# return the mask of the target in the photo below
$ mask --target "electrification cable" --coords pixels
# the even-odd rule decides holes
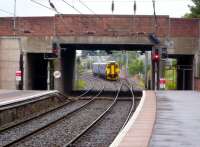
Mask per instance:
[[[134,0],[133,7],[133,15],[131,21],[132,27],[131,28],[131,32],[132,34],[131,35],[135,34],[133,32],[133,30],[136,24],[135,20],[137,20],[135,18],[137,6],[136,4],[136,0]]]
[[[111,8],[112,14],[114,11],[115,5],[114,4],[114,0],[112,0]]]
[[[80,14],[82,14],[79,10],[72,5],[67,2],[68,1],[62,0],[63,2],[72,8]]]
[[[45,5],[34,0],[29,0],[32,2],[46,8],[50,10],[54,11],[56,11],[51,8],[46,6]]]
[[[94,14],[96,15],[96,13],[83,2],[80,0],[79,1],[80,3],[90,11]]]
[[[134,11],[134,15],[136,15],[136,10],[137,8],[136,4],[136,0],[134,0],[133,11]]]
[[[15,15],[13,13],[2,9],[0,9],[1,12],[11,15]]]
[[[52,9],[57,13],[59,13],[54,4],[49,0],[49,3]]]
[[[65,26],[67,26],[65,22],[64,21],[63,16],[62,18],[62,13],[58,11],[53,3],[49,0],[49,3],[51,7],[49,7],[38,2],[34,0],[31,0],[32,2],[39,5],[52,11],[56,12],[56,15],[57,13],[60,19],[63,24],[63,25],[67,31],[69,29]]]
[[[153,8],[154,19],[155,23],[154,21],[155,32],[157,29],[158,25],[156,13],[155,8],[155,0],[152,0]]]
[[[67,31],[69,29],[66,27],[67,25],[64,20],[64,19],[61,13],[57,10],[55,6],[51,1],[52,0],[49,0],[49,5],[50,3],[51,8],[55,10],[55,13],[56,11],[58,15],[64,26]]]

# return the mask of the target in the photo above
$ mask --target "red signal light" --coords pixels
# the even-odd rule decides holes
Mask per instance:
[[[159,55],[155,54],[157,55],[154,55],[154,59],[159,59]]]
[[[157,49],[153,54],[152,59],[154,62],[158,62],[160,59],[159,51]]]

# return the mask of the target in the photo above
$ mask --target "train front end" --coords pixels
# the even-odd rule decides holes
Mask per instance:
[[[106,79],[109,80],[113,80],[114,81],[119,79],[119,74],[120,70],[119,69],[119,65],[115,62],[111,62],[107,64],[106,69]]]

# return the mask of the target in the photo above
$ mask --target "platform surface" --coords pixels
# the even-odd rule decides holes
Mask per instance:
[[[152,135],[152,136],[149,147],[200,147],[200,94],[199,92],[191,91],[158,91],[157,93],[156,91],[157,101],[157,107],[156,120]]]
[[[149,143],[149,142],[152,132],[155,120],[156,108],[156,101],[155,92],[153,91],[144,91],[143,94],[143,96],[136,110],[125,127],[118,135],[110,146],[111,147],[147,147]]]
[[[0,90],[0,106],[2,106],[16,102],[23,101],[28,99],[32,99],[32,98],[41,96],[47,94],[55,92],[56,91],[42,91],[26,90]]]

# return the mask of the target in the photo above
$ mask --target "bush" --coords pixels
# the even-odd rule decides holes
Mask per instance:
[[[169,90],[175,90],[176,88],[176,82],[172,81],[167,81],[166,84],[166,89]]]
[[[86,84],[87,83],[83,80],[76,80],[75,83],[75,89],[77,90],[81,90],[85,88]]]

